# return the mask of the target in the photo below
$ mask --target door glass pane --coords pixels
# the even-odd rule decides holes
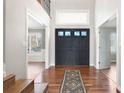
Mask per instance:
[[[58,36],[64,36],[64,32],[63,31],[59,31],[58,34]]]
[[[81,34],[81,36],[87,36],[87,32],[86,31],[82,31]]]
[[[80,36],[80,31],[75,31],[74,34],[74,36]]]
[[[65,36],[71,36],[71,32],[69,31],[65,31]]]

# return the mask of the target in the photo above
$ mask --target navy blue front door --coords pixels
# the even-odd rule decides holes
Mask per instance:
[[[89,37],[90,33],[89,29],[56,29],[55,31],[56,35],[55,42],[55,60],[56,65],[89,65]]]

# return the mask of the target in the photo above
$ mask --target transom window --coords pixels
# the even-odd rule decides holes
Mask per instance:
[[[56,24],[61,25],[73,25],[77,24],[82,25],[89,25],[89,11],[87,10],[88,11],[80,10],[60,10],[56,11]]]

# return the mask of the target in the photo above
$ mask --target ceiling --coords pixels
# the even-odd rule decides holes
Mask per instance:
[[[39,23],[31,17],[29,15],[28,17],[28,28],[31,29],[43,29],[45,26],[46,25],[42,24]]]

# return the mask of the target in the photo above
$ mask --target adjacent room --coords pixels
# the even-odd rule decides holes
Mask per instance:
[[[45,68],[45,30],[46,28],[44,24],[42,22],[42,24],[40,23],[35,19],[31,16],[28,15],[28,23],[27,21],[28,25],[27,23],[28,27],[28,33],[27,40],[28,38],[27,47],[27,52],[26,56],[27,60],[27,79],[36,79],[39,75],[40,73],[40,76]]]
[[[116,19],[117,20],[115,16],[114,18],[113,18],[110,20],[109,20],[102,25],[100,27],[100,32],[99,39],[100,37],[100,42],[99,46],[100,45],[99,49],[100,57],[100,62],[99,66],[100,64],[100,69],[105,69],[100,71],[102,71],[102,72],[110,78],[116,83],[117,83],[116,80],[116,75],[117,63],[117,59],[116,61],[117,57],[117,47],[116,49],[117,45],[117,28],[116,21],[117,23]]]

